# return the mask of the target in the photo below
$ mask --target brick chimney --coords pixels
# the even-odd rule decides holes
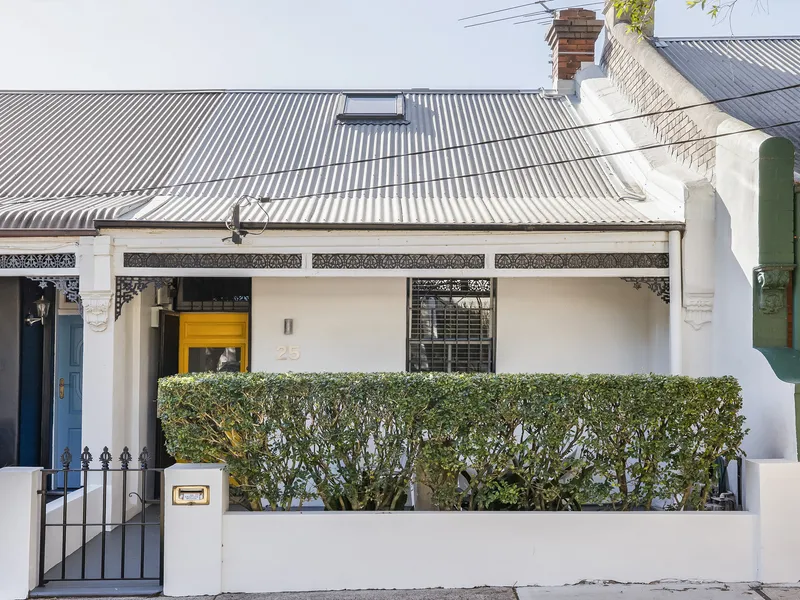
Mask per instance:
[[[557,15],[548,31],[546,38],[552,49],[553,77],[553,88],[566,93],[571,93],[574,89],[574,77],[584,62],[595,63],[595,44],[603,27],[604,21],[598,20],[595,11],[583,9],[571,8],[558,11]]]

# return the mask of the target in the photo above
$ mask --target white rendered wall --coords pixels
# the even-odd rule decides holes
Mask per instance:
[[[316,278],[253,278],[252,285],[251,367],[253,371],[276,372],[322,372],[340,371],[389,372],[406,370],[406,282],[404,278],[358,278],[338,279]],[[299,360],[278,360],[279,346],[297,346]],[[286,318],[293,319],[294,331],[293,335],[283,335],[283,325]]]
[[[127,358],[127,404],[128,434],[124,444],[129,446],[132,453],[138,453],[153,440],[155,417],[154,408],[156,393],[158,349],[158,329],[151,327],[151,308],[154,304],[155,290],[151,285],[123,307],[123,315],[120,320],[125,316],[125,344],[128,349]],[[150,448],[153,457],[155,448]]]
[[[631,373],[668,372],[668,306],[645,287],[636,291],[631,284],[615,278],[516,278],[497,280],[497,372],[612,373],[627,374]]]
[[[752,331],[753,269],[758,263],[758,156],[761,134],[745,134],[723,139],[717,151],[717,187],[719,195],[716,205],[716,293],[714,311],[713,369],[715,375],[734,375],[742,385],[745,415],[750,433],[745,439],[744,448],[749,458],[796,458],[795,424],[793,386],[779,380],[762,354],[753,348]]]
[[[520,512],[273,513],[227,512],[222,518],[222,592],[310,591],[315,590],[459,587],[575,584],[584,580],[610,580],[633,583],[666,580],[756,581],[756,516],[750,513],[606,512]],[[216,593],[197,590],[193,593]]]

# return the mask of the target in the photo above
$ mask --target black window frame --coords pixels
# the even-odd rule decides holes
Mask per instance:
[[[177,277],[174,305],[176,312],[250,312],[252,300],[252,278],[246,277]],[[184,298],[185,286],[187,282],[202,286],[204,282],[213,280],[217,283],[223,285],[231,279],[241,280],[237,283],[247,282],[246,286],[249,290],[249,295],[244,297],[195,299],[191,300]]]
[[[497,324],[497,280],[493,278],[445,278],[408,278],[406,298],[406,372],[415,372],[496,373]],[[472,335],[471,324],[467,325],[468,332],[465,337],[434,334],[429,337],[422,334],[419,322],[421,315],[415,316],[414,312],[421,309],[416,304],[415,294],[419,294],[419,288],[423,285],[429,287],[430,295],[438,299],[445,299],[451,303],[457,298],[475,297],[489,299],[489,308],[478,308],[478,318],[482,320],[484,312],[488,312],[488,336],[481,334],[478,338]],[[461,366],[452,364],[460,360],[459,356],[453,357],[453,349],[460,353],[466,350],[467,364]],[[446,324],[447,308],[442,315],[437,312],[436,319],[437,326]],[[425,343],[430,344],[430,357],[421,358]],[[444,358],[435,356],[437,349],[446,353]],[[470,368],[470,362],[478,362],[478,368]],[[489,288],[485,292],[479,288],[484,284]],[[425,368],[421,365],[423,360],[430,361]],[[478,353],[478,360],[473,360],[476,349]],[[487,353],[480,352],[482,347],[487,347]],[[435,286],[435,282],[441,282],[442,286]],[[421,282],[420,286],[415,286],[415,282]],[[460,322],[457,315],[456,323]],[[474,317],[468,317],[468,321]]]

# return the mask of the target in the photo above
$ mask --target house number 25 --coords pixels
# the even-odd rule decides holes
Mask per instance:
[[[300,351],[299,346],[277,346],[277,360],[298,360],[300,357]]]

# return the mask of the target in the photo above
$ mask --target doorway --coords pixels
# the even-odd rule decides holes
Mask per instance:
[[[243,372],[247,370],[248,360],[248,313],[182,313],[180,316],[179,373],[217,372]]]
[[[245,313],[185,312],[162,311],[160,324],[161,336],[160,343],[159,378],[182,373],[209,372],[242,372],[247,370],[249,357],[248,347],[249,335],[248,329],[249,315]],[[165,468],[175,464],[175,459],[166,451],[166,441],[160,419],[156,418],[156,467]]]
[[[55,452],[60,453],[66,448],[79,453],[81,448],[82,392],[83,334],[83,318],[79,315],[58,315],[56,329],[56,377],[54,411],[55,433]],[[81,486],[79,473],[70,473],[67,480],[67,488],[73,489]],[[56,476],[55,488],[63,488],[64,483],[63,476]]]

